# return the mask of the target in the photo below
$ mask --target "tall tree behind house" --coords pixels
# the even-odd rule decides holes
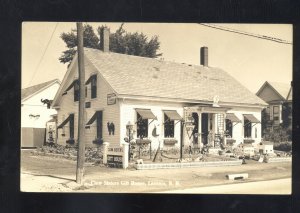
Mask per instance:
[[[110,51],[113,52],[131,55],[133,55],[154,58],[161,56],[162,54],[156,52],[160,49],[160,44],[158,36],[154,36],[149,39],[145,34],[136,32],[132,33],[128,32],[123,29],[124,24],[121,25],[114,33],[110,33],[110,37],[109,41]],[[63,52],[59,59],[60,63],[66,63],[70,64],[76,52],[77,43],[77,39],[76,30],[71,29],[72,32],[62,33],[60,37],[65,43],[68,49]],[[101,30],[107,26],[102,25],[97,28],[98,37],[94,31],[92,26],[87,23],[84,27],[83,39],[84,47],[87,47],[96,49],[100,49],[100,43]]]

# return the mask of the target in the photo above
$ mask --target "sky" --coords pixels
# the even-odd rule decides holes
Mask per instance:
[[[208,65],[212,67],[217,67],[223,69],[250,90],[251,92],[256,93],[261,86],[266,81],[280,82],[289,84],[292,79],[292,53],[293,45],[289,44],[284,44],[271,41],[224,31],[197,24],[185,23],[125,23],[123,28],[129,32],[142,32],[150,38],[155,35],[159,36],[160,48],[158,52],[163,54],[162,57],[165,61],[171,61],[190,64],[200,64],[200,47],[204,46],[208,46]],[[58,59],[61,55],[63,51],[67,49],[65,44],[60,37],[61,33],[68,32],[76,28],[76,22],[23,22],[22,27],[22,88],[24,88],[48,81],[56,78],[62,80],[67,69],[67,65],[60,63]],[[214,23],[216,25],[246,32],[278,38],[293,42],[293,31],[292,25],[286,24],[222,24]],[[92,25],[96,33],[96,26],[107,25],[113,33],[122,23],[102,23],[87,23]]]

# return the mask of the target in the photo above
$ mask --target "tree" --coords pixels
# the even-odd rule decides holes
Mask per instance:
[[[59,59],[61,63],[70,63],[72,60],[76,52],[77,46],[77,31],[73,29],[68,33],[62,33],[60,37],[61,37],[64,42],[65,42],[68,49],[64,51],[62,55]],[[99,39],[95,33],[91,25],[86,24],[83,28],[83,43],[84,47],[99,49]]]
[[[136,32],[132,33],[128,32],[123,29],[124,24],[120,24],[122,25],[115,31],[117,32],[110,33],[110,51],[113,52],[131,55],[154,58],[158,57],[162,55],[161,53],[157,53],[160,47],[160,43],[158,39],[158,36],[154,36],[149,39],[145,34]],[[76,30],[72,30],[68,33],[62,33],[61,36],[62,40],[65,42],[68,49],[64,51],[62,55],[59,59],[61,63],[70,63],[72,60],[76,52],[77,43],[77,39]],[[99,43],[102,29],[107,26],[102,25],[97,28],[98,37],[95,33],[91,25],[86,24],[84,27],[84,47],[99,49],[101,45]]]

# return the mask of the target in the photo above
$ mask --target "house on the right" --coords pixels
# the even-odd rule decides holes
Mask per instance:
[[[284,83],[272,82],[266,81],[261,87],[256,94],[259,97],[269,104],[265,110],[265,114],[267,123],[266,127],[273,130],[281,126],[287,129],[292,129],[292,81],[290,84]]]

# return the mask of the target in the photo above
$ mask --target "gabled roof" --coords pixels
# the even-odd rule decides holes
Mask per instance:
[[[266,86],[270,86],[274,91],[276,93],[284,100],[292,100],[292,91],[291,84],[284,83],[278,82],[274,82],[266,81],[258,91],[256,94],[259,95],[261,92]]]
[[[53,79],[53,80],[42,83],[26,88],[22,89],[21,94],[21,100],[23,101],[28,98],[41,91],[47,88],[56,82],[58,82],[60,85],[60,81],[57,79]]]
[[[85,48],[85,56],[98,70],[104,78],[118,94],[154,97],[212,101],[214,96],[218,94],[220,102],[267,105],[264,101],[251,92],[231,76],[221,69],[210,67],[206,67],[199,65],[191,65],[165,61],[155,59],[115,53],[109,52],[109,53],[94,49]]]
[[[180,99],[192,102],[196,101],[213,102],[214,96],[219,95],[219,103],[232,103],[250,105],[267,105],[264,101],[251,92],[231,76],[221,69],[210,67],[205,67],[201,65],[193,65],[164,61],[156,59],[109,52],[88,48],[84,48],[85,59],[92,63],[105,80],[118,95],[152,98]],[[65,75],[70,75],[73,62]],[[57,102],[60,94],[56,95],[54,102]],[[65,76],[63,82],[70,77]],[[53,103],[55,107],[59,103]],[[62,93],[61,88],[58,93]]]

